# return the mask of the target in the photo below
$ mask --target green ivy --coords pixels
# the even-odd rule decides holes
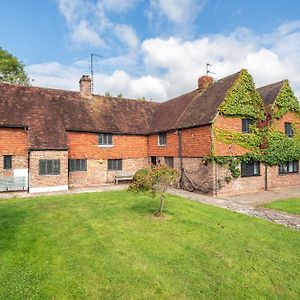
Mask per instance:
[[[235,144],[239,145],[256,153],[260,151],[260,146],[262,142],[262,137],[255,129],[255,133],[243,134],[245,133],[233,132],[217,128],[214,128],[214,135],[216,139],[224,143],[229,144]]]
[[[263,103],[260,96],[255,87],[253,80],[251,76],[246,69],[240,71],[238,78],[235,81],[232,86],[227,92],[224,100],[222,104],[220,105],[219,110],[220,113],[225,116],[236,117],[248,117],[254,119],[264,119],[264,110]]]
[[[267,137],[268,143],[268,147],[264,150],[263,160],[269,165],[283,164],[291,161],[300,159],[300,135],[294,129],[295,135],[291,138],[287,137],[284,133],[276,130],[270,130]]]
[[[285,80],[281,89],[276,99],[275,100],[273,107],[274,111],[274,117],[278,119],[279,119],[288,112],[293,112],[299,114],[300,112],[299,103],[293,92],[293,91],[290,86],[288,80]]]

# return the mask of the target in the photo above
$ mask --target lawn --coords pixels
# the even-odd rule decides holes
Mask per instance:
[[[135,197],[123,191],[96,193],[26,199],[16,199],[0,201],[0,299],[299,299],[300,291],[300,234],[296,231],[258,219],[214,207],[192,202],[173,196],[166,197],[167,217],[163,220],[153,217],[152,212],[158,207],[158,200],[142,196]]]
[[[262,205],[262,206],[270,209],[277,210],[285,212],[292,214],[300,214],[300,198],[288,198],[290,199],[285,199],[276,201]]]

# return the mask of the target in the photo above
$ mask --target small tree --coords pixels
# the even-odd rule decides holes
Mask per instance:
[[[18,84],[29,85],[29,79],[25,71],[24,70],[24,66],[22,62],[21,62],[15,57],[7,51],[3,49],[0,46],[0,80],[1,82],[10,83],[14,83]]]
[[[164,165],[160,165],[158,166],[154,166],[148,169],[141,169],[136,172],[133,178],[133,182],[130,185],[128,189],[129,192],[137,193],[142,192],[147,193],[154,197],[159,193],[160,199],[160,205],[158,209],[155,213],[155,216],[162,217],[165,203],[165,195],[167,188],[177,182],[178,178],[178,172],[174,169],[168,167]]]

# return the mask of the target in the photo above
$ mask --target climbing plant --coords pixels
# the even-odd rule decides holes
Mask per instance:
[[[225,117],[249,118],[253,121],[250,127],[250,133],[246,134],[239,132],[235,132],[219,128],[213,127],[214,138],[222,143],[239,145],[246,149],[247,153],[241,156],[236,157],[232,156],[215,156],[213,145],[211,155],[205,159],[213,161],[222,166],[227,166],[232,176],[225,176],[224,179],[227,183],[233,178],[240,177],[240,170],[239,166],[241,162],[258,161],[271,165],[282,164],[295,160],[300,160],[300,134],[297,129],[296,124],[293,124],[294,133],[294,137],[290,138],[285,135],[285,133],[279,131],[271,122],[275,119],[279,119],[284,116],[287,112],[292,112],[300,117],[300,110],[298,101],[293,92],[287,80],[285,80],[270,112],[269,108],[265,109],[261,98],[256,90],[251,76],[246,70],[242,70],[235,81],[232,86],[227,92],[224,100],[219,109],[219,113]]]
[[[267,133],[268,147],[264,151],[262,158],[268,165],[284,164],[290,161],[296,160],[300,160],[300,135],[294,126],[294,137],[290,138],[283,133],[279,131],[275,130],[271,128]]]
[[[264,110],[263,103],[260,96],[255,87],[253,80],[251,76],[246,69],[240,71],[237,79],[235,81],[232,86],[227,92],[225,98],[223,102],[219,107],[219,111],[222,115],[230,117],[248,117],[254,119],[264,119]]]
[[[279,119],[288,112],[293,112],[299,115],[300,113],[299,103],[293,92],[293,91],[290,86],[288,80],[285,80],[281,89],[277,97],[274,102],[273,109],[273,113],[275,118]]]

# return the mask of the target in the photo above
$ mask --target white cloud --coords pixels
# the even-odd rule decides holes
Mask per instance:
[[[115,0],[100,0],[96,1],[88,0],[74,0],[70,1],[66,0],[57,0],[58,2],[59,10],[65,19],[69,32],[70,40],[74,46],[88,47],[92,46],[98,48],[111,47],[119,43],[122,43],[128,46],[130,50],[136,48],[139,42],[139,41],[134,29],[130,25],[119,23],[113,18],[108,16],[110,11],[116,14],[122,14],[131,9],[137,4],[136,0],[119,1]]]
[[[183,24],[192,22],[201,9],[204,7],[206,1],[196,0],[150,0],[150,6],[153,12],[157,13],[161,17],[167,18],[170,22],[175,23]]]
[[[130,49],[136,49],[139,43],[139,39],[137,37],[135,32],[131,26],[122,24],[116,24],[114,27],[116,36],[122,41],[126,44],[127,44]]]
[[[78,24],[74,26],[72,30],[72,35],[71,37],[74,43],[78,45],[87,45],[85,44],[91,45],[97,47],[103,47],[105,46],[105,42],[101,39],[98,33],[90,27],[86,20],[81,20]]]
[[[143,97],[152,98],[156,101],[161,101],[178,95],[196,88],[198,77],[205,74],[205,64],[208,62],[212,64],[212,71],[216,73],[214,77],[218,79],[238,71],[242,68],[247,68],[254,78],[257,87],[277,81],[288,78],[298,97],[300,97],[300,28],[292,24],[283,24],[275,31],[268,34],[258,35],[248,29],[240,28],[228,35],[212,35],[188,41],[173,37],[167,39],[157,38],[144,40],[141,44],[133,37],[131,44],[137,46],[133,55],[113,57],[104,63],[111,64],[118,63],[120,67],[115,71],[105,73],[95,73],[95,92],[102,94],[108,91],[115,95],[121,92],[124,96],[136,98]],[[31,66],[27,68],[30,77],[35,79],[34,84],[38,85],[70,88],[78,90],[78,80],[86,68],[82,62],[78,61],[71,66],[64,66],[54,63]],[[133,75],[131,62],[137,55],[143,59],[139,75]]]

